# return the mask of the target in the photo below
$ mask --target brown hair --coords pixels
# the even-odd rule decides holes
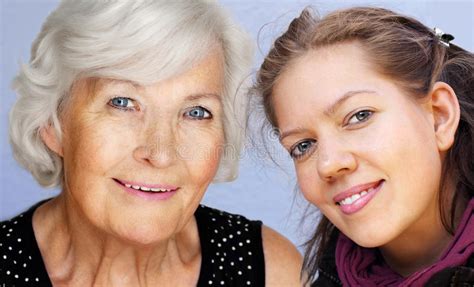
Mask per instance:
[[[450,85],[456,93],[461,108],[461,117],[454,144],[448,152],[444,162],[440,186],[439,201],[441,218],[445,229],[453,235],[456,210],[461,198],[468,199],[473,197],[474,183],[474,98],[474,55],[452,44],[448,48],[443,45],[433,31],[415,19],[381,8],[361,7],[335,11],[319,20],[308,7],[299,16],[293,20],[284,34],[277,38],[258,72],[254,90],[261,98],[267,119],[273,127],[278,127],[272,105],[273,86],[287,66],[293,61],[311,50],[334,44],[355,41],[361,44],[373,66],[380,74],[390,77],[410,95],[421,98],[427,95],[436,81],[442,81]],[[304,258],[304,266],[312,278],[316,274],[323,252],[327,246],[332,230],[336,227],[322,214],[321,219],[312,238],[306,242],[306,250]],[[455,195],[444,192],[447,178],[457,187]]]

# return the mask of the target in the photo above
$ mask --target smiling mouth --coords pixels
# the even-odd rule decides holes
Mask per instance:
[[[336,203],[338,205],[342,206],[351,204],[362,197],[366,196],[369,193],[374,191],[376,189],[374,188],[370,188],[361,192],[348,197]]]
[[[144,186],[126,183],[116,179],[113,180],[115,181],[121,185],[135,190],[150,193],[162,193],[173,192],[179,189],[177,188],[172,188],[156,187]]]
[[[378,183],[358,192],[348,196],[336,202],[336,205],[341,206],[347,206],[352,204],[358,200],[372,193],[382,184],[383,180],[382,180],[378,182]]]

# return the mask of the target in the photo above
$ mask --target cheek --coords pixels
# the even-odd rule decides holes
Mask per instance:
[[[401,202],[407,207],[429,200],[438,189],[439,179],[439,173],[441,169],[441,160],[436,145],[433,129],[421,118],[413,114],[405,114],[401,111],[392,116],[379,119],[377,127],[370,130],[371,134],[365,134],[358,138],[366,140],[353,141],[362,171],[367,170],[374,179],[383,178],[387,180],[386,190],[391,191],[384,194],[383,199],[387,207],[384,211],[394,210],[400,207],[394,202]],[[418,194],[414,198],[413,194]]]
[[[308,159],[305,163],[296,163],[295,167],[297,175],[298,184],[304,196],[309,202],[318,207],[324,202],[323,191],[318,183],[318,178],[317,168],[312,159]]]
[[[429,172],[438,168],[440,158],[437,150],[436,141],[432,127],[428,126],[422,120],[418,121],[406,121],[398,125],[388,128],[392,131],[384,137],[380,137],[375,154],[381,155],[380,160],[385,161],[387,167],[404,174],[409,178],[421,173],[424,171]]]
[[[94,120],[92,121],[86,121],[78,122],[71,126],[65,133],[64,143],[65,155],[65,169],[69,168],[73,168],[75,174],[91,173],[97,176],[103,175],[111,168],[126,157],[135,136],[132,132],[134,129],[124,129],[123,125],[119,125],[105,121]]]
[[[203,129],[198,128],[185,131],[182,132],[178,140],[177,152],[179,159],[183,162],[196,185],[208,184],[213,178],[216,172],[220,162],[221,156],[224,151],[224,138],[222,130],[221,128],[203,130]]]

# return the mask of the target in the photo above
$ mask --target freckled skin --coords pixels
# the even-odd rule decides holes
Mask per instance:
[[[146,86],[128,82],[106,79],[86,79],[77,81],[71,91],[72,95],[61,117],[63,136],[59,141],[50,125],[39,132],[45,144],[64,159],[64,191],[57,197],[38,207],[33,216],[33,229],[51,282],[57,286],[196,286],[201,268],[201,244],[196,220],[193,215],[218,168],[224,143],[222,95],[224,91],[224,61],[222,49],[215,49],[203,60],[183,74]],[[292,243],[266,226],[262,226],[262,242],[265,259],[266,283],[296,286],[300,283],[301,256]],[[179,188],[168,200],[150,201],[125,190],[114,179],[151,185],[171,185]]]
[[[362,48],[354,42],[322,48],[310,52],[291,63],[279,78],[274,88],[273,99],[277,123],[281,133],[297,128],[301,131],[282,139],[282,144],[289,150],[302,140],[309,139],[317,141],[317,146],[301,158],[295,160],[298,182],[306,199],[318,207],[325,216],[340,230],[358,244],[365,247],[402,248],[401,242],[420,242],[430,229],[436,229],[440,234],[444,232],[439,219],[437,198],[442,162],[442,154],[438,148],[430,109],[422,102],[415,100],[400,89],[395,82],[377,73],[371,68]],[[383,187],[364,208],[351,215],[344,214],[332,199],[335,195],[355,185],[384,180]],[[370,91],[350,97],[328,115],[323,111],[347,91]],[[365,109],[374,112],[365,122],[350,124],[348,119],[357,122],[353,113]]]
[[[192,216],[217,169],[220,158],[220,147],[224,141],[221,102],[216,99],[204,98],[191,101],[185,100],[189,95],[200,93],[212,93],[221,96],[223,89],[223,59],[221,53],[214,53],[188,72],[149,86],[137,86],[127,82],[102,79],[81,80],[76,84],[63,121],[64,132],[62,145],[64,157],[65,181],[65,195],[71,207],[81,213],[87,222],[101,230],[124,240],[142,244],[148,244],[165,240],[180,231]],[[179,191],[167,201],[147,201],[123,192],[113,179],[155,184],[178,185]],[[124,111],[110,106],[110,99],[117,96],[132,98],[138,110]],[[212,112],[212,119],[196,120],[182,116],[192,106],[202,106]]]

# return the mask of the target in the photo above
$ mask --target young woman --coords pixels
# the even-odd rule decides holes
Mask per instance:
[[[453,37],[438,30],[430,29],[414,19],[384,9],[363,7],[337,11],[317,20],[307,8],[291,23],[287,31],[275,41],[258,74],[256,89],[261,96],[269,122],[278,129],[281,143],[293,158],[300,187],[306,199],[320,209],[322,216],[305,254],[305,266],[315,286],[466,286],[474,283],[474,215],[474,152],[474,55],[450,43]]]

